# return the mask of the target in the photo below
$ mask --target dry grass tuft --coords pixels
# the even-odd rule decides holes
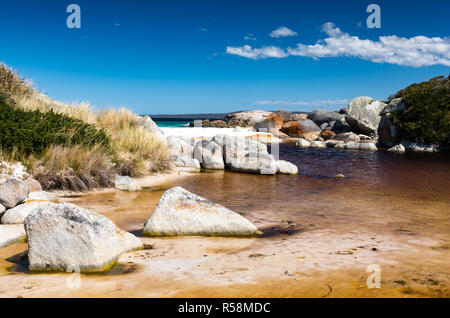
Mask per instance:
[[[97,116],[97,124],[106,131],[111,141],[111,146],[113,154],[113,161],[117,164],[116,168],[119,174],[137,177],[147,175],[153,172],[160,172],[168,168],[169,162],[169,154],[166,144],[156,136],[148,132],[141,126],[139,117],[124,107],[117,111],[111,109],[100,112]]]
[[[104,150],[99,146],[88,148],[78,145],[70,146],[50,146],[45,152],[42,158],[39,159],[29,158],[27,164],[35,178],[40,182],[44,189],[57,189],[83,191],[94,188],[107,187],[113,185],[113,177],[115,172],[110,157],[106,155]]]

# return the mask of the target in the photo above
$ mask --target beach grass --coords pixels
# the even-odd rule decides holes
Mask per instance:
[[[74,119],[81,123],[66,129],[68,135],[64,142],[46,142],[43,149],[31,146],[25,151],[19,147],[13,148],[4,146],[6,140],[0,143],[2,151],[2,157],[22,161],[37,180],[41,182],[45,189],[63,189],[81,191],[94,188],[110,186],[112,178],[115,174],[127,175],[137,177],[148,175],[152,173],[165,171],[170,166],[168,149],[164,142],[141,126],[139,116],[125,108],[97,111],[87,102],[69,104],[58,102],[42,94],[28,81],[21,78],[19,74],[0,62],[0,96],[6,105],[26,114],[32,113],[36,116],[49,114],[58,115],[65,120]],[[84,143],[73,140],[72,136],[78,134],[77,127],[89,127],[105,133],[105,140],[90,140]],[[38,125],[32,123],[26,127],[28,133],[32,134]],[[12,129],[11,138],[17,138]],[[63,130],[59,129],[60,137]]]

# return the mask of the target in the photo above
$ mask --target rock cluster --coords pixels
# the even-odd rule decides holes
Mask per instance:
[[[58,198],[50,193],[42,191],[42,189],[38,181],[30,177],[23,181],[13,178],[9,179],[1,184],[0,185],[0,224],[19,224],[23,223],[25,218],[41,204],[45,204],[52,201],[56,202]]]
[[[250,137],[226,135],[218,135],[210,138],[194,139],[184,139],[177,137],[168,137],[167,140],[171,154],[171,157],[174,162],[175,166],[194,170],[205,169],[226,170],[249,173],[273,175],[277,173],[284,174],[297,174],[298,170],[294,165],[290,164],[288,169],[286,162],[280,163],[273,155],[269,153],[266,145]]]

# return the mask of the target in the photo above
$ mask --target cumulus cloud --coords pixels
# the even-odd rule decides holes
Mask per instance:
[[[254,41],[258,40],[257,39],[252,33],[247,33],[244,37],[245,40],[250,41],[248,40]]]
[[[290,36],[298,36],[298,33],[293,31],[290,29],[286,27],[280,27],[273,31],[268,35],[273,38],[287,37]]]
[[[410,38],[399,37],[395,35],[387,36],[380,36],[378,41],[369,40],[350,35],[344,32],[333,24],[329,22],[323,25],[322,30],[329,36],[313,45],[307,45],[300,43],[295,47],[284,49],[273,46],[260,48],[252,48],[247,45],[243,47],[227,47],[227,53],[238,55],[254,59],[262,59],[271,57],[284,58],[290,56],[297,56],[310,57],[316,59],[320,58],[341,57],[352,57],[370,61],[376,63],[386,63],[407,66],[419,67],[423,66],[440,65],[450,66],[450,38],[418,36]],[[272,54],[276,52],[275,56],[268,55],[269,50]],[[270,50],[263,49],[270,48]]]
[[[249,45],[245,45],[241,47],[227,47],[226,53],[234,55],[238,55],[244,57],[256,60],[258,59],[273,58],[284,58],[289,55],[282,49],[278,47],[274,46],[266,46],[259,48],[253,48]]]

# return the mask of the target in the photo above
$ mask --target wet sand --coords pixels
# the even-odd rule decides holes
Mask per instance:
[[[316,153],[290,148],[282,149],[281,157],[295,162],[301,171],[299,176],[259,176],[226,172],[205,172],[153,185],[141,192],[130,193],[117,191],[62,198],[68,201],[104,214],[125,230],[133,232],[152,248],[124,254],[111,272],[99,275],[81,275],[81,288],[68,288],[75,277],[70,274],[27,274],[25,261],[19,257],[7,259],[27,250],[26,243],[19,243],[0,250],[0,297],[286,297],[449,297],[450,275],[450,164],[446,157],[413,156],[408,158],[397,155],[359,152]],[[261,237],[250,239],[195,237],[165,238],[141,238],[141,227],[150,216],[164,191],[176,184],[219,203],[244,215],[265,233]],[[381,270],[381,288],[368,288],[366,281],[370,273],[366,271],[369,264],[377,264]],[[332,178],[342,172],[348,178]]]

